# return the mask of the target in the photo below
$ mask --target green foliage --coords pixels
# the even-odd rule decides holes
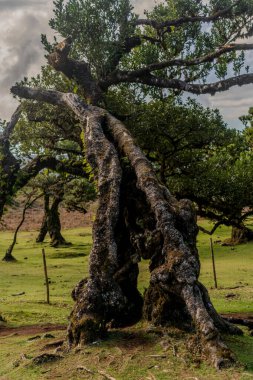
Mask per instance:
[[[191,98],[184,102],[177,98],[171,96],[161,100],[155,100],[148,103],[134,103],[134,98],[129,91],[127,97],[124,90],[111,92],[108,98],[108,106],[112,108],[112,112],[117,112],[124,117],[129,128],[152,163],[162,182],[179,198],[188,198],[196,202],[200,210],[211,211],[218,217],[238,219],[244,207],[253,207],[253,191],[251,178],[253,174],[253,156],[244,135],[236,130],[228,128],[217,110],[206,109]],[[121,103],[124,97],[125,102]]]
[[[87,207],[90,202],[95,200],[97,195],[96,191],[94,187],[94,184],[90,183],[87,179],[80,178],[76,178],[65,183],[64,190],[64,198],[63,205],[67,210],[72,211],[77,211],[81,212],[86,213]]]
[[[235,42],[240,38],[245,38],[252,35],[253,27],[252,29],[253,1],[241,1],[230,13],[230,17],[223,19],[218,19],[209,24],[195,23],[188,23],[170,28],[170,33],[165,27],[160,30],[156,30],[148,26],[139,29],[139,34],[149,38],[133,50],[130,54],[122,60],[121,67],[133,70],[157,62],[161,62],[178,58],[186,60],[190,60],[207,55],[216,50],[221,46]],[[239,75],[244,69],[247,73],[249,68],[245,66],[245,59],[244,52],[228,52],[211,62],[207,62],[190,66],[184,65],[177,66],[173,65],[166,68],[155,71],[156,76],[172,79],[176,78],[189,82],[199,80],[205,83],[209,74],[215,72],[217,79],[224,79],[229,72],[233,71],[235,75]],[[161,22],[178,19],[182,17],[207,16],[229,7],[235,2],[231,0],[213,1],[208,1],[168,0],[156,5],[152,11],[146,13],[147,18]],[[159,90],[147,88],[146,86],[141,86],[142,90],[151,96],[159,96]],[[153,43],[150,43],[150,39],[153,39]]]
[[[50,155],[54,156],[58,155],[59,158],[64,158],[73,159],[73,154],[70,153],[71,149],[81,153],[80,140],[79,136],[81,132],[79,121],[70,111],[63,108],[44,103],[43,104],[27,100],[22,100],[23,110],[22,116],[16,126],[11,138],[11,142],[16,156],[23,160],[27,160],[35,155]],[[64,92],[73,92],[76,88],[76,83],[67,79],[64,75],[55,71],[49,66],[42,66],[41,73],[29,80],[26,78],[18,84],[33,87],[41,87],[47,89],[53,89]],[[74,156],[76,160],[79,158]]]
[[[214,212],[217,216],[217,219],[222,218],[229,218],[237,222],[240,217],[244,209],[253,207],[253,188],[251,179],[253,174],[253,156],[252,152],[243,152],[237,155],[233,154],[235,146],[233,145],[223,149],[212,157],[198,165],[199,174],[192,175],[187,178],[183,177],[178,178],[177,184],[179,193],[182,191],[187,196],[196,201],[202,211],[205,210]]]
[[[71,36],[74,40],[72,52],[72,56],[77,59],[87,59],[95,76],[99,78],[103,77],[107,72],[119,51],[122,47],[126,37],[130,36],[133,31],[133,26],[132,21],[136,18],[132,11],[132,7],[129,0],[71,0],[67,1],[61,0],[55,0],[54,16],[49,23],[52,28],[64,37]],[[44,37],[44,45],[48,50],[48,43],[45,43]]]

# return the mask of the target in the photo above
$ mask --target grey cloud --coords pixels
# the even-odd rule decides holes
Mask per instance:
[[[149,10],[153,8],[157,3],[161,2],[162,1],[152,0],[147,0],[143,1],[137,0],[133,0],[132,2],[135,8],[136,13],[142,15],[144,10]]]
[[[47,23],[50,18],[53,5],[53,0],[0,0],[0,107],[0,117],[8,119],[15,108],[16,102],[9,93],[9,89],[15,82],[20,80],[25,76],[30,76],[40,72],[40,67],[44,62],[44,52],[40,43],[40,33],[52,34]],[[238,125],[238,117],[246,113],[249,107],[253,105],[253,99],[252,95],[253,85],[241,87],[235,87],[224,93],[217,94],[213,97],[209,96],[200,96],[196,98],[204,105],[215,108],[219,108],[226,121],[234,126]],[[136,12],[142,15],[144,9],[150,9],[160,1],[157,0],[132,0]],[[247,52],[248,63],[253,63],[253,52]],[[210,77],[210,82],[214,79]]]
[[[0,34],[1,38],[0,51],[0,97],[1,101],[0,106],[0,117],[8,119],[15,108],[16,104],[9,92],[10,87],[25,76],[30,76],[40,72],[40,67],[45,61],[43,48],[40,41],[40,37],[41,33],[50,33],[48,23],[48,19],[51,17],[50,8],[52,8],[52,0],[36,1],[19,0],[10,2],[13,6],[11,10],[1,8],[7,1],[0,1],[0,9],[1,13],[0,26]],[[30,8],[22,8],[23,5],[30,6]],[[16,3],[16,8],[13,7]]]
[[[36,6],[45,4],[45,1],[43,0],[0,0],[0,11],[7,9],[11,9],[19,7],[25,7]]]

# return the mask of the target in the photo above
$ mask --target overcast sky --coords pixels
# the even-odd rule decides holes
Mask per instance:
[[[51,34],[48,25],[48,21],[52,15],[53,0],[0,0],[0,96],[0,118],[5,119],[9,118],[16,106],[16,101],[12,99],[9,91],[10,87],[25,76],[31,76],[40,72],[40,66],[45,63],[44,54],[40,41],[40,37],[41,33]],[[230,126],[239,126],[242,124],[238,121],[238,117],[247,113],[249,107],[253,105],[253,84],[239,88],[235,87],[226,92],[212,96],[203,96],[198,98],[204,105],[219,109]],[[135,0],[136,11],[141,12],[143,8],[147,9],[154,4],[154,0]],[[248,57],[248,63],[253,65],[253,53],[247,53]]]

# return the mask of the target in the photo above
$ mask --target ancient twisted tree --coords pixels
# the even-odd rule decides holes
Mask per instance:
[[[89,342],[102,336],[108,326],[126,326],[136,322],[143,316],[154,324],[175,325],[184,328],[194,328],[203,354],[218,368],[229,365],[234,361],[233,355],[222,339],[221,333],[241,334],[240,330],[222,319],[215,310],[205,288],[199,281],[200,264],[196,244],[197,229],[195,213],[191,202],[187,200],[176,200],[167,188],[160,183],[151,164],[140,149],[119,115],[111,114],[111,104],[121,96],[127,103],[127,95],[134,96],[137,102],[184,91],[196,94],[209,93],[228,90],[232,86],[253,83],[253,73],[240,73],[244,68],[244,52],[253,46],[242,41],[253,34],[253,5],[252,1],[198,1],[170,1],[157,6],[142,19],[133,14],[128,0],[106,0],[69,1],[55,0],[55,16],[49,24],[66,39],[51,46],[44,35],[43,40],[48,52],[48,63],[73,83],[73,92],[64,93],[58,91],[21,85],[12,88],[12,93],[22,98],[67,109],[79,119],[82,130],[83,148],[97,184],[99,199],[97,214],[93,229],[93,246],[90,256],[89,278],[82,280],[73,291],[75,305],[70,317],[68,336],[70,346]],[[137,290],[138,263],[142,258],[150,260],[150,284],[143,298]],[[208,73],[216,74],[217,82],[207,83]],[[234,76],[226,77],[228,72],[234,72]]]

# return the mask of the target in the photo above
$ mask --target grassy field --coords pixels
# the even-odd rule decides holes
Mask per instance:
[[[247,368],[240,367],[218,373],[197,358],[191,358],[185,344],[185,335],[176,331],[171,331],[161,338],[157,334],[147,332],[148,326],[143,322],[132,328],[111,332],[108,339],[95,345],[88,346],[75,353],[64,354],[64,358],[55,363],[36,366],[31,364],[32,357],[41,352],[47,341],[41,334],[39,339],[30,341],[28,336],[14,335],[0,338],[0,379],[53,379],[57,378],[68,379],[105,379],[107,375],[98,372],[104,371],[117,380],[129,379],[134,380],[149,379],[153,380],[168,379],[239,379],[244,380],[253,379],[253,338],[248,336],[247,330],[242,338],[228,337],[228,343],[235,351],[239,359]],[[91,243],[91,228],[64,231],[64,237],[74,245],[65,248],[51,249],[47,241],[41,245],[34,243],[36,232],[20,232],[17,245],[13,253],[18,262],[13,263],[0,262],[0,313],[7,321],[9,326],[17,327],[19,326],[52,323],[65,325],[73,304],[70,295],[72,289],[77,282],[87,275],[88,259]],[[228,313],[234,312],[253,313],[253,244],[251,243],[235,247],[222,247],[219,243],[214,244],[218,282],[218,290],[214,289],[211,260],[208,235],[201,234],[197,237],[202,266],[201,280],[208,288],[215,306],[219,312]],[[45,303],[45,291],[41,249],[46,248],[50,285],[51,305]],[[149,283],[148,262],[142,262],[140,266],[139,288],[142,292]],[[0,251],[3,255],[10,242],[11,233],[0,232]],[[214,242],[229,237],[230,230],[222,226],[213,237]],[[59,331],[53,333],[56,339],[65,335]],[[203,221],[204,226],[208,227],[207,222]]]

